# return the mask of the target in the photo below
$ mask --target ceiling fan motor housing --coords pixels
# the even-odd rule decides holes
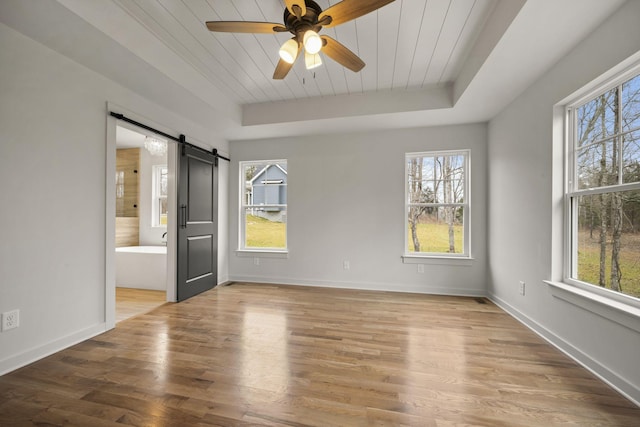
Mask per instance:
[[[322,9],[318,4],[311,0],[305,0],[306,13],[299,19],[286,8],[284,11],[284,23],[287,29],[299,39],[298,41],[302,43],[302,37],[307,30],[312,30],[316,32],[319,32],[323,25],[318,24],[318,16],[322,13]]]

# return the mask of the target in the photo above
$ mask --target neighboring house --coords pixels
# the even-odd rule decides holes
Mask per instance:
[[[286,208],[278,205],[286,205],[287,202],[286,197],[287,173],[286,166],[279,164],[269,164],[257,171],[251,180],[247,182],[247,206],[258,206],[252,209],[252,214],[272,221],[282,222],[286,222]]]

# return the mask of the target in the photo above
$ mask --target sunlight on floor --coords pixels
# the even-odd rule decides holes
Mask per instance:
[[[116,290],[116,323],[138,315],[146,313],[162,305],[166,302],[166,293],[162,291],[125,288],[118,287]]]

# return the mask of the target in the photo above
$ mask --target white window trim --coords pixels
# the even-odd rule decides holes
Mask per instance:
[[[471,164],[471,149],[457,149],[455,150],[438,150],[430,151],[405,153],[404,158],[404,177],[405,183],[404,200],[404,252],[401,258],[405,264],[423,264],[464,265],[470,265],[474,258],[471,256],[471,195],[470,186]],[[465,158],[464,166],[465,170],[464,189],[464,193],[466,202],[462,204],[455,204],[455,206],[462,206],[464,219],[463,228],[463,253],[458,254],[431,252],[408,252],[408,219],[407,215],[408,203],[407,195],[408,193],[408,167],[407,165],[409,157],[427,156],[432,157],[452,155],[458,154],[464,154]],[[447,205],[446,203],[438,203],[433,206],[440,206]]]
[[[618,298],[624,295],[583,282],[571,281],[571,283],[551,281],[543,281],[550,287],[552,295],[557,298],[626,327],[634,330],[640,333],[640,307],[629,303],[622,298]],[[601,291],[607,291],[616,295],[614,295],[598,292]]]
[[[638,56],[631,61],[626,61],[608,72],[559,104],[564,106],[563,122],[564,120],[563,145],[564,156],[563,167],[563,244],[562,281],[548,280],[543,281],[550,287],[553,296],[563,300],[640,333],[640,299],[572,278],[577,261],[573,249],[576,243],[576,222],[572,217],[571,198],[578,194],[583,195],[599,194],[604,192],[640,189],[640,183],[619,184],[611,186],[578,190],[573,189],[573,180],[575,180],[575,147],[574,141],[575,119],[574,111],[580,106],[616,87],[640,73],[640,62]]]
[[[246,209],[249,205],[246,203],[244,189],[245,182],[244,169],[245,165],[261,165],[267,163],[274,164],[288,176],[288,172],[281,168],[278,163],[287,163],[287,159],[270,159],[266,160],[246,161],[240,161],[238,165],[239,172],[239,199],[238,220],[239,218],[237,249],[236,250],[236,256],[243,257],[255,257],[288,258],[288,220],[285,229],[285,248],[273,248],[245,247],[246,222],[244,217]],[[277,204],[259,205],[266,207],[286,207],[288,216],[288,203],[289,197],[287,192],[287,205]]]
[[[403,264],[414,264],[437,265],[460,266],[470,266],[473,264],[474,258],[469,256],[456,256],[456,254],[446,254],[445,252],[444,256],[436,255],[432,256],[426,255],[403,255],[401,256]]]
[[[273,249],[269,248],[265,249],[255,248],[257,249],[250,248],[248,249],[237,249],[235,252],[237,257],[248,257],[281,258],[285,259],[289,257],[289,253],[287,249]]]

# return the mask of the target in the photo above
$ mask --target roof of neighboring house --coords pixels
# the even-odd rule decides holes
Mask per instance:
[[[254,175],[254,177],[249,181],[252,185],[256,179],[263,174],[270,168],[275,166],[276,167],[282,171],[287,176],[287,172],[286,168],[279,164],[268,164],[262,169]]]

